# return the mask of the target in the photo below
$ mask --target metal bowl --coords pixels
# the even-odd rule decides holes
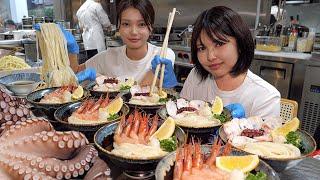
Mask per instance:
[[[308,133],[304,130],[298,129],[297,131],[300,135],[302,139],[302,143],[305,150],[305,152],[301,153],[301,157],[291,158],[272,158],[264,156],[258,156],[267,162],[272,168],[278,172],[282,172],[283,171],[291,168],[295,166],[301,161],[305,158],[307,157],[315,151],[317,146],[315,141],[313,137]],[[228,140],[226,135],[223,129],[223,125],[219,130],[219,135],[221,139],[225,142],[229,141]],[[238,148],[236,149],[243,151],[242,149]]]
[[[40,109],[50,120],[54,120],[54,112],[59,108],[65,105],[76,102],[81,101],[88,97],[89,95],[88,91],[84,90],[84,94],[83,97],[77,100],[72,100],[71,102],[63,103],[55,103],[51,104],[47,103],[40,103],[40,100],[47,94],[52,92],[58,88],[60,87],[55,87],[53,88],[48,88],[35,91],[27,95],[27,101],[34,106],[34,109]]]
[[[68,119],[72,114],[75,111],[81,106],[82,102],[76,102],[74,103],[68,104],[61,107],[57,109],[54,113],[55,120],[56,120],[60,123],[66,128],[70,130],[73,130],[83,132],[90,141],[93,140],[94,133],[99,129],[106,124],[112,123],[112,122],[120,120],[121,115],[127,115],[129,111],[129,109],[127,105],[123,104],[123,105],[119,113],[119,118],[112,120],[108,122],[100,123],[95,123],[83,125],[77,124],[72,124],[68,122]]]
[[[186,127],[179,125],[178,126],[182,128],[186,133],[188,136],[188,141],[192,138],[190,137],[195,137],[202,140],[201,142],[204,144],[209,143],[211,143],[215,135],[217,135],[218,130],[221,126],[221,124],[211,127],[195,128],[190,127]],[[162,119],[166,120],[169,116],[167,112],[166,108],[162,108],[158,110],[157,113]],[[232,116],[229,110],[225,108],[223,109],[223,113],[227,114],[227,118],[231,118]]]
[[[176,152],[172,152],[162,159],[158,164],[156,169],[155,176],[157,180],[162,180],[173,179],[173,174],[176,156]],[[261,160],[260,160],[259,164],[255,169],[255,171],[260,171],[266,173],[267,177],[268,180],[280,180],[279,176],[277,174],[267,163]],[[211,151],[211,146],[209,145],[201,145],[202,152],[206,155],[209,155]],[[235,149],[233,149],[231,153],[231,155],[246,155],[247,153],[242,152]]]
[[[158,163],[161,159],[161,158],[150,159],[144,160],[134,159],[130,159],[117,156],[116,156],[110,153],[113,148],[113,139],[114,133],[117,127],[119,122],[113,122],[113,123],[106,125],[100,129],[96,132],[94,138],[94,142],[97,147],[99,151],[101,156],[109,160],[116,166],[115,168],[124,170],[124,171],[126,175],[131,177],[140,176],[146,177],[146,174],[152,176],[154,175],[154,171]],[[185,143],[185,134],[182,129],[176,126],[176,128],[174,134],[175,136],[178,140],[179,146]]]
[[[19,96],[25,96],[27,95],[37,88],[37,87],[41,81],[40,76],[40,74],[34,73],[20,73],[16,74],[13,74],[5,76],[0,78],[0,84],[4,85],[10,92],[14,93],[14,95]]]

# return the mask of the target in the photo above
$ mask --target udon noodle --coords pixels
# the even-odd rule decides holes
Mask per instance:
[[[43,63],[42,72],[42,77],[46,83],[48,87],[57,87],[65,85],[77,85],[77,79],[74,73],[70,67],[70,63],[68,57],[67,46],[66,41],[60,28],[56,24],[52,23],[45,23],[41,25],[41,32],[37,32],[37,40],[39,44],[42,56]]]

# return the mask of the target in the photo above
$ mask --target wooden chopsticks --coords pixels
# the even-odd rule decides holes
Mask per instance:
[[[169,13],[168,22],[165,36],[163,44],[161,49],[160,56],[161,58],[165,58],[167,54],[167,48],[168,44],[169,36],[171,29],[174,18],[176,12],[176,8],[173,8],[173,11]],[[162,91],[163,82],[164,76],[165,65],[164,64],[158,64],[156,68],[152,84],[149,95],[151,96],[152,93],[156,84],[157,79],[160,69],[160,65],[161,65],[161,69],[159,83],[159,93],[163,92]]]

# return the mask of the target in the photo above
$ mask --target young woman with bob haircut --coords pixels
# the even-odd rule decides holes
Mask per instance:
[[[195,66],[187,77],[180,95],[184,98],[189,99],[197,99],[211,102],[217,96],[221,97],[227,108],[232,110],[241,104],[245,111],[245,116],[280,117],[280,94],[278,90],[267,82],[249,70],[250,65],[254,56],[254,43],[249,28],[239,15],[229,8],[222,6],[217,6],[202,12],[197,19],[194,26],[191,43],[191,55],[194,62]],[[238,104],[230,104],[232,103],[240,103]]]

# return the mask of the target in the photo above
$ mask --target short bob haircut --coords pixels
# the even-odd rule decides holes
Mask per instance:
[[[127,9],[131,7],[136,9],[139,11],[148,27],[149,30],[152,31],[153,26],[155,18],[155,12],[152,3],[148,0],[121,0],[118,7],[117,18],[118,26],[120,26],[122,13]]]
[[[197,53],[197,41],[200,40],[201,42],[200,35],[203,30],[214,43],[220,43],[224,44],[228,42],[227,35],[235,38],[237,43],[238,51],[238,59],[236,63],[232,69],[230,73],[232,76],[236,76],[246,72],[249,68],[251,64],[252,60],[254,56],[254,43],[248,26],[242,19],[238,13],[227,7],[221,6],[216,6],[201,13],[195,22],[193,31],[192,35],[191,46],[191,55],[192,59],[195,64],[196,73],[200,76],[202,81],[208,77],[212,77],[212,75],[202,67],[198,58]]]

